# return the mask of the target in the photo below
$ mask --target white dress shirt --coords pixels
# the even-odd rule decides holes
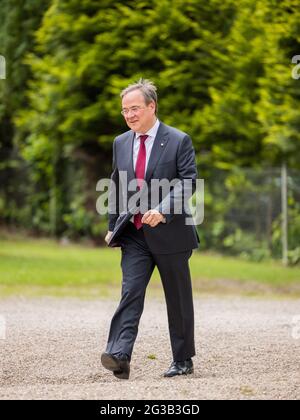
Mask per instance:
[[[147,167],[152,149],[153,145],[160,123],[160,122],[157,118],[156,121],[154,125],[144,134],[149,136],[148,137],[145,141],[146,153],[146,154],[145,175],[146,173]],[[143,134],[141,133],[136,132],[134,140],[133,149],[133,165],[135,171],[135,169],[140,145],[140,141],[139,137]]]

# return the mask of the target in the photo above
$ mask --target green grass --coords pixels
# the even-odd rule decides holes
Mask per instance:
[[[2,237],[0,241],[0,292],[2,296],[14,294],[37,295],[45,294],[66,296],[67,295],[87,297],[94,296],[114,296],[119,295],[121,282],[120,249],[97,248],[75,245],[62,245],[54,241],[49,240]],[[244,261],[239,259],[194,252],[191,262],[191,271],[195,292],[253,294],[287,294],[300,297],[300,267],[284,268],[277,262],[269,262],[257,263]],[[156,269],[151,282],[150,289],[161,292],[159,276]]]
[[[193,274],[196,278],[200,277],[208,279],[229,279],[241,281],[255,281],[261,283],[283,286],[290,283],[295,283],[300,285],[300,267],[283,267],[279,262],[271,261],[258,263],[244,260],[238,258],[226,257],[218,255],[211,255],[207,254],[201,255],[201,253],[194,258],[193,257],[192,270]]]

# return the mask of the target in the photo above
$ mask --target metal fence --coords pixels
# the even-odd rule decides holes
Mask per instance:
[[[232,253],[247,254],[254,256],[258,259],[266,257],[282,258],[283,264],[300,261],[300,172],[289,170],[283,164],[282,168],[246,169],[237,169],[231,172],[215,171],[205,182],[205,189],[207,197],[205,199],[205,217],[203,227],[199,228],[205,233],[205,229],[212,229],[210,240],[206,241],[208,249],[212,245],[227,250]],[[216,243],[212,240],[215,232]]]
[[[201,249],[211,249],[230,254],[242,256],[257,260],[265,258],[281,258],[284,262],[300,263],[300,172],[293,171],[288,168],[270,168],[250,169],[240,168],[230,171],[212,170],[201,167],[198,176],[205,179],[205,195],[204,200],[205,208],[204,221],[198,228],[200,238],[202,242]],[[53,232],[51,214],[51,192],[45,189],[45,185],[29,182],[25,166],[20,163],[16,170],[11,169],[11,174],[2,172],[0,192],[0,222],[5,225],[20,227],[48,235]],[[65,171],[63,179],[64,187],[64,200],[71,204],[83,198],[77,206],[72,206],[56,220],[62,225],[57,234],[81,239],[82,235],[98,239],[105,235],[108,223],[104,216],[100,218],[95,209],[97,195],[95,191],[96,183],[89,182],[89,186],[83,189],[84,173],[80,178],[78,168],[72,171]],[[83,199],[88,191],[91,195],[90,200]],[[74,178],[77,182],[74,188]],[[70,172],[71,176],[66,176]]]

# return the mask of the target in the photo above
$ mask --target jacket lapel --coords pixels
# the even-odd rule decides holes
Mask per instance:
[[[153,172],[156,166],[159,161],[162,154],[165,149],[166,145],[168,141],[168,131],[167,126],[164,125],[166,124],[160,123],[158,131],[153,144],[150,156],[148,163],[145,179],[147,183],[149,182]]]

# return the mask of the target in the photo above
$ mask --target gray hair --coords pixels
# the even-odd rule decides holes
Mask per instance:
[[[146,79],[140,78],[138,81],[130,85],[121,91],[120,96],[123,99],[124,96],[130,92],[134,91],[135,90],[140,90],[144,97],[146,105],[147,105],[151,102],[155,102],[155,114],[157,114],[158,108],[157,89],[153,82],[151,81]]]

